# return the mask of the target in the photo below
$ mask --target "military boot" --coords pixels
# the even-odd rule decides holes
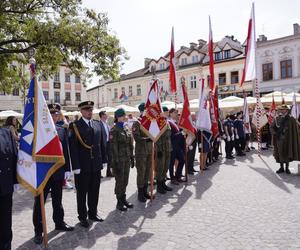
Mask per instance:
[[[146,197],[144,195],[144,188],[138,188],[138,200],[141,202],[146,202]]]
[[[170,187],[166,185],[165,181],[162,181],[162,185],[165,190],[167,191],[171,191],[174,190]]]
[[[157,184],[157,192],[163,194],[165,194],[167,192],[164,188],[162,183],[164,183],[162,181],[158,181]]]
[[[291,174],[290,170],[289,169],[289,163],[286,163],[286,169],[285,170],[286,174]]]
[[[284,171],[284,167],[282,163],[281,162],[280,167],[276,172],[278,174],[285,172]]]
[[[123,202],[123,200],[119,198],[118,199],[117,203],[116,208],[121,211],[127,211],[127,208]]]
[[[124,205],[128,208],[133,208],[134,206],[134,205],[126,200],[126,195],[123,196],[123,200],[122,200]]]
[[[143,189],[143,196],[147,199],[151,199],[151,197],[149,193],[148,192],[148,185],[145,185]],[[153,197],[154,199],[154,196]]]

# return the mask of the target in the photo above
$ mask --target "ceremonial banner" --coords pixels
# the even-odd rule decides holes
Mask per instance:
[[[214,104],[214,96],[211,92],[209,95],[209,107],[211,123],[211,130],[213,138],[216,138],[219,134],[219,130],[217,116],[216,108]]]
[[[268,123],[268,118],[267,118],[265,110],[260,100],[260,99],[257,100],[258,104],[256,106],[255,110],[253,114],[253,118],[252,123],[257,127],[255,128],[260,129]]]
[[[169,58],[170,62],[170,68],[169,73],[170,89],[171,93],[176,93],[177,89],[176,82],[175,59],[174,42],[174,28],[172,27],[171,43],[170,56]]]
[[[148,94],[148,97],[145,106],[145,111],[143,116],[141,119],[141,129],[155,142],[158,140],[162,133],[166,130],[167,126],[167,122],[165,118],[161,116],[162,112],[162,109],[159,96],[159,94],[158,83],[156,79],[152,84]]]
[[[211,127],[212,127],[208,103],[209,90],[205,89],[204,84],[204,79],[202,79],[202,85],[199,90],[199,107],[197,119],[196,123],[196,127],[202,131],[212,132],[211,131]]]
[[[195,139],[196,130],[192,122],[191,114],[190,112],[189,101],[184,78],[183,78],[181,83],[182,87],[183,99],[183,107],[179,121],[178,126],[183,129],[187,134],[186,142],[189,147],[193,142]]]
[[[251,130],[250,118],[249,114],[249,110],[247,100],[247,96],[244,92],[244,97],[243,114],[243,119],[245,130],[245,132],[249,133],[253,132]]]
[[[41,89],[38,85],[36,77],[33,77],[30,84],[25,107],[20,140],[20,146],[18,154],[17,173],[17,178],[20,184],[21,184],[35,195],[39,195],[42,191],[48,180],[55,171],[65,163],[61,144],[58,136],[56,130]]]
[[[214,50],[213,41],[213,37],[211,25],[211,20],[209,15],[209,37],[208,46],[209,62],[210,80],[210,88],[212,92],[214,89],[214,55],[213,48]]]
[[[268,120],[269,124],[272,124],[273,120],[276,116],[276,104],[274,99],[274,95],[272,98],[272,103],[271,108],[268,115]]]

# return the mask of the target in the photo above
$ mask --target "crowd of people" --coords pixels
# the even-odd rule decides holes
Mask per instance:
[[[97,211],[102,168],[106,171],[106,177],[115,177],[116,210],[125,211],[135,206],[126,199],[126,192],[131,168],[136,167],[137,176],[136,180],[138,201],[143,203],[152,198],[149,188],[149,184],[154,178],[156,183],[156,191],[162,195],[172,191],[172,185],[179,185],[187,181],[187,175],[193,175],[199,171],[195,169],[195,158],[197,149],[201,156],[199,160],[201,170],[207,170],[212,163],[218,161],[222,151],[221,142],[225,140],[225,156],[227,160],[232,160],[236,157],[243,157],[251,150],[256,149],[252,146],[256,136],[255,128],[251,122],[245,122],[242,112],[227,115],[223,121],[218,121],[219,133],[215,138],[210,131],[197,131],[195,139],[191,145],[186,145],[186,133],[178,126],[179,114],[177,109],[164,107],[162,115],[167,122],[167,126],[155,144],[140,123],[145,111],[145,103],[139,104],[140,117],[127,119],[125,110],[121,109],[116,110],[114,116],[114,124],[111,128],[107,122],[108,116],[104,110],[99,113],[99,120],[93,119],[93,101],[86,101],[78,105],[82,117],[71,122],[61,116],[61,108],[59,104],[49,104],[48,107],[61,142],[65,160],[65,165],[58,169],[48,181],[44,189],[44,199],[51,192],[55,229],[63,231],[71,231],[75,229],[64,221],[64,210],[62,205],[63,187],[73,174],[76,191],[78,219],[81,226],[87,229],[90,225],[90,221],[103,222]],[[19,138],[16,128],[16,118],[8,118],[5,128],[0,128],[0,249],[11,249],[12,231],[12,192],[19,187],[16,178],[17,146]],[[288,106],[282,105],[271,125],[267,124],[261,130],[263,150],[273,145],[275,159],[280,165],[278,173],[285,172],[290,175],[289,162],[300,159],[300,146],[299,123],[289,115]],[[42,220],[39,196],[36,196],[33,206],[34,241],[37,245],[42,243],[43,239]],[[197,115],[192,113],[191,120],[196,129]],[[155,158],[154,171],[151,164]],[[153,158],[152,151],[154,146],[155,156]]]

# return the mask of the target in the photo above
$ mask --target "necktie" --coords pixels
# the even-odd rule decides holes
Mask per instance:
[[[89,120],[88,125],[91,129],[91,121],[90,122]]]

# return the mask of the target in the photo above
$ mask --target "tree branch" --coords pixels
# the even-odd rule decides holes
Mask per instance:
[[[12,38],[14,39],[4,41],[0,41],[0,46],[1,46],[13,43],[29,43],[30,41],[26,39],[20,39]]]
[[[28,52],[31,48],[37,47],[39,44],[40,43],[37,43],[33,44],[27,47],[28,48],[20,49],[9,49],[1,48],[0,46],[0,55],[3,54],[12,54],[16,53],[16,54]]]

